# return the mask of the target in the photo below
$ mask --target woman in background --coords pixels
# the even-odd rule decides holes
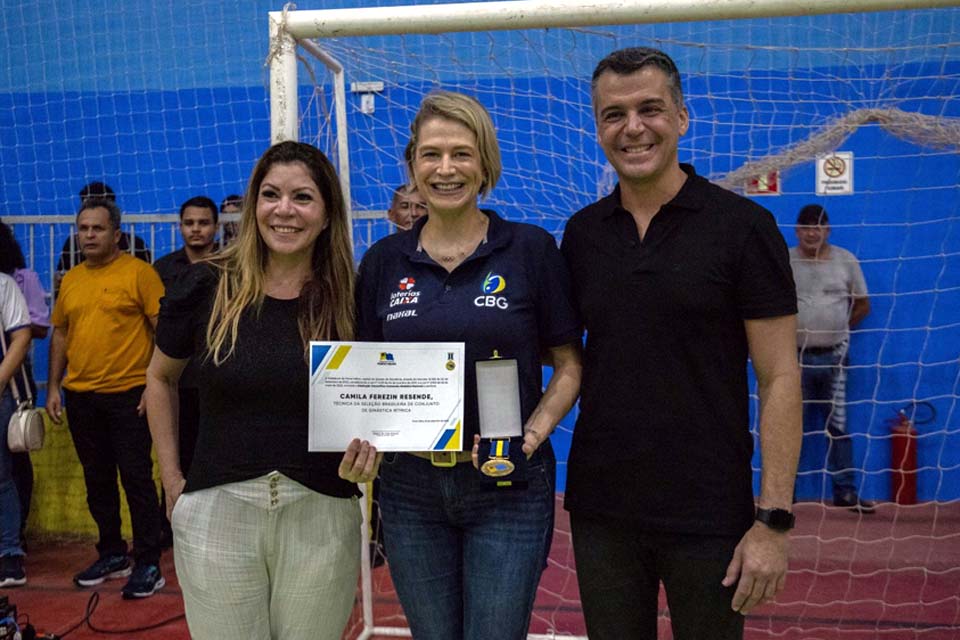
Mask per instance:
[[[25,299],[10,275],[0,273],[0,329],[3,333],[4,345],[0,353],[0,588],[19,586],[26,584],[26,576],[23,566],[24,553],[20,543],[20,509],[18,496],[12,473],[12,454],[7,444],[7,433],[9,422],[17,407],[11,388],[15,378],[23,395],[22,381],[19,372],[28,351],[31,338],[29,316]]]
[[[47,294],[41,284],[37,273],[27,267],[21,248],[11,228],[0,221],[0,272],[12,276],[25,298],[30,318],[31,337],[36,340],[46,338],[50,326],[49,307],[47,303]],[[19,497],[21,521],[20,531],[21,546],[25,547],[25,531],[32,498],[34,480],[32,463],[28,452],[13,453],[13,477]],[[37,389],[32,370],[32,360],[28,351],[24,364],[31,393],[36,403]]]

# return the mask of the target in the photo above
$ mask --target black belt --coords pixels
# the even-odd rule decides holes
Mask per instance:
[[[812,347],[808,346],[806,347],[798,348],[798,353],[807,353],[815,355],[822,355],[830,353],[835,352],[840,345],[832,345],[834,346],[818,347]]]

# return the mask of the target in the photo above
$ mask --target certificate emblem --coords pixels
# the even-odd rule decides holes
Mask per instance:
[[[448,371],[452,371],[455,369],[456,365],[454,358],[454,352],[448,352],[448,358],[445,366]]]

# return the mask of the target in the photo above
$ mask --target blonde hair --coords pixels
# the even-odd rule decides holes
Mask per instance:
[[[342,193],[335,169],[323,153],[310,144],[288,141],[273,145],[261,156],[251,175],[242,207],[240,230],[235,242],[208,260],[221,272],[206,333],[207,354],[217,366],[231,356],[235,349],[240,318],[245,310],[251,307],[259,311],[264,299],[264,274],[269,253],[256,223],[256,211],[260,186],[273,165],[300,163],[306,168],[321,194],[328,223],[316,240],[311,260],[312,277],[301,288],[298,323],[305,350],[309,340],[351,340],[354,335],[354,273],[351,236]]]
[[[414,180],[413,168],[420,130],[425,122],[436,117],[453,121],[463,125],[475,135],[477,147],[484,176],[479,195],[485,198],[492,190],[498,181],[502,171],[502,163],[495,130],[490,115],[483,105],[474,98],[460,93],[445,91],[434,91],[425,97],[411,125],[411,136],[404,153],[410,180]]]

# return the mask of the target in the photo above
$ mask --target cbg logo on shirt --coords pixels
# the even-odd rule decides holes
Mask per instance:
[[[495,294],[504,290],[506,286],[506,281],[502,276],[489,272],[483,282],[482,289],[485,294]]]
[[[482,284],[482,290],[484,294],[475,298],[474,303],[477,307],[494,307],[505,310],[510,305],[505,297],[494,295],[504,291],[506,287],[506,282],[504,277],[489,271]]]

